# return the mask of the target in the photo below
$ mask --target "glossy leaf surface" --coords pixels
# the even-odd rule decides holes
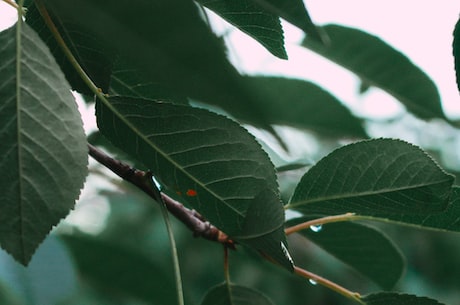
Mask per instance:
[[[351,212],[360,215],[376,217],[382,217],[397,220],[403,215],[422,215],[427,216],[432,213],[441,212],[448,206],[453,180],[453,176],[447,174],[424,152],[420,148],[399,140],[383,139],[377,139],[360,142],[339,148],[324,158],[309,170],[302,178],[291,199],[290,207],[308,215],[333,215]]]
[[[356,117],[338,100],[333,95],[314,84],[304,80],[275,77],[253,76],[246,76],[245,81],[247,85],[258,97],[255,104],[257,108],[257,113],[247,113],[246,116],[238,117],[249,122],[253,121],[252,115],[264,116],[270,124],[284,125],[311,130],[327,137],[343,137],[366,138],[368,137],[362,125],[362,121]]]
[[[445,118],[441,106],[439,93],[433,81],[404,55],[377,37],[356,29],[332,24],[323,27],[330,39],[330,43],[325,46],[309,39],[304,40],[303,45],[313,51],[352,71],[365,83],[379,88],[389,93],[403,104],[409,112],[423,119]]]
[[[273,305],[272,301],[266,297],[266,296],[259,292],[250,288],[242,286],[224,283],[214,287],[208,291],[201,303],[201,305]]]
[[[265,244],[267,236],[277,236],[269,239],[269,243],[275,245],[276,253],[266,253],[272,256],[284,255],[280,243],[285,242],[283,233],[284,213],[278,194],[275,170],[268,157],[255,140],[245,129],[229,119],[206,110],[184,106],[136,99],[120,98],[110,98],[110,107],[98,100],[96,114],[100,130],[114,144],[149,167],[157,178],[171,191],[175,192],[188,202],[190,206],[198,211],[209,221],[232,237],[251,244],[254,248],[262,250],[254,239],[262,238]],[[283,262],[290,266],[285,257]]]
[[[81,118],[74,99],[70,92],[70,88],[59,68],[46,46],[29,26],[23,24],[0,33],[0,55],[3,63],[0,67],[0,73],[4,80],[0,88],[2,103],[0,107],[0,156],[0,187],[2,194],[0,220],[0,245],[22,264],[27,264],[38,245],[42,242],[53,226],[69,213],[78,197],[87,173],[87,153],[86,138],[83,130]]]
[[[278,16],[269,13],[258,6],[254,1],[248,0],[229,1],[223,0],[199,0],[198,2],[203,5],[212,10],[223,18],[237,27],[242,31],[246,33],[256,40],[274,55],[282,59],[287,59],[287,55],[284,46],[284,33]]]
[[[443,305],[435,300],[428,298],[424,297],[420,297],[413,295],[393,293],[391,292],[385,292],[381,293],[377,293],[365,296],[362,299],[365,305]]]
[[[404,260],[399,250],[388,237],[378,230],[364,225],[348,222],[338,222],[322,225],[318,232],[308,229],[299,231],[299,233],[354,269],[370,279],[385,289],[391,289],[400,278],[404,270]],[[287,222],[287,227],[301,223],[312,219],[304,217]]]

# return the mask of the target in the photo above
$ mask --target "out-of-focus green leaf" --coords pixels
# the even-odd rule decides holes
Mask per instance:
[[[108,92],[113,62],[115,55],[112,49],[108,48],[104,37],[98,36],[93,32],[83,30],[79,23],[72,22],[53,15],[54,21],[62,37],[71,51],[78,61],[81,66],[97,86],[104,92]],[[53,56],[64,73],[73,90],[88,95],[93,95],[93,93],[83,81],[69,61],[57,43],[56,40],[44,22],[35,4],[31,4],[28,8],[26,22],[35,30],[50,49]]]
[[[273,305],[272,301],[266,296],[259,292],[253,289],[247,287],[225,283],[224,283],[210,289],[205,296],[200,305]]]
[[[435,300],[424,297],[420,297],[412,295],[395,293],[391,292],[384,292],[378,293],[368,295],[361,298],[365,305],[443,305]]]
[[[413,114],[423,119],[440,118],[445,118],[441,105],[439,93],[434,83],[421,69],[416,66],[404,55],[377,37],[356,29],[337,25],[327,25],[323,27],[330,39],[330,43],[322,45],[308,38],[304,40],[303,45],[353,72],[368,84],[382,89],[396,98]]]
[[[0,33],[0,56],[2,63],[0,70],[3,80],[0,90],[2,104],[0,108],[0,156],[0,187],[2,194],[0,220],[0,245],[22,264],[27,264],[38,245],[42,242],[53,226],[69,213],[78,197],[87,173],[87,145],[80,115],[68,84],[48,49],[35,32],[26,24],[20,24]]]
[[[0,304],[11,305],[20,305],[24,304],[15,294],[11,292],[9,287],[2,282],[0,282]]]
[[[370,279],[385,289],[391,289],[400,278],[404,270],[404,260],[399,250],[388,237],[381,232],[374,228],[354,223],[342,222],[338,223],[329,223],[315,229],[317,232],[309,229],[298,232],[334,256]],[[289,221],[286,225],[287,227],[302,223],[312,219],[308,217],[302,217]]]
[[[270,124],[286,125],[311,130],[317,132],[322,135],[336,137],[345,137],[366,138],[368,137],[362,125],[362,121],[354,116],[350,111],[333,96],[329,93],[316,85],[307,81],[302,80],[277,77],[251,76],[245,76],[246,83],[249,87],[258,97],[256,101],[257,113],[245,113],[245,116],[237,118],[252,122],[255,117],[264,116]]]
[[[301,29],[306,33],[314,40],[322,43],[326,40],[325,35],[321,30],[314,25],[304,4],[303,0],[292,0],[288,1],[282,0],[250,0],[255,4],[259,6],[268,12],[284,19],[290,23]]]
[[[198,0],[199,3],[212,10],[223,18],[237,27],[242,31],[246,33],[256,40],[274,55],[282,59],[287,59],[287,55],[284,46],[284,33],[278,16],[269,13],[262,9],[251,0],[228,1],[224,0]]]
[[[453,35],[454,36],[453,41],[453,51],[455,66],[456,74],[457,86],[460,92],[460,18],[455,27],[455,29]]]
[[[114,52],[123,63],[123,68],[132,73],[139,70],[143,79],[142,84],[158,86],[162,92],[172,92],[176,95],[189,97],[210,104],[217,105],[232,114],[254,112],[253,102],[254,96],[243,85],[239,74],[227,59],[222,41],[216,37],[202,19],[195,2],[187,0],[158,0],[154,2],[145,0],[121,0],[109,5],[103,0],[80,0],[77,5],[69,2],[56,0],[45,0],[48,10],[64,22],[78,28],[78,32],[83,32],[94,37],[103,37],[105,46]],[[263,116],[259,118],[258,125],[264,126]],[[127,83],[130,87],[134,86],[130,78]],[[155,94],[151,99],[157,99],[159,94]]]
[[[126,98],[110,98],[110,107],[99,100],[96,105],[97,122],[102,133],[116,146],[142,162],[151,169],[155,176],[171,191],[176,193],[213,224],[231,236],[273,257],[283,257],[279,262],[289,268],[293,267],[282,251],[281,243],[286,243],[283,231],[284,211],[278,193],[275,170],[267,155],[253,137],[244,128],[227,118],[205,110],[181,105]],[[258,246],[263,243],[273,243],[275,251],[271,252]],[[266,240],[267,236],[277,237]],[[262,239],[260,243],[255,240]]]
[[[155,304],[167,305],[176,303],[175,285],[170,275],[165,272],[146,257],[123,247],[86,235],[80,234],[76,236],[62,236],[63,240],[71,252],[80,273],[83,278],[110,292],[133,297]]]
[[[290,208],[297,210],[307,215],[332,215],[350,212],[365,216],[389,218],[395,220],[400,220],[401,215],[416,215],[425,216],[442,211],[447,208],[452,191],[453,176],[446,173],[421,149],[413,145],[399,140],[383,139],[377,139],[352,144],[338,149],[324,158],[309,170],[300,181],[291,199]]]

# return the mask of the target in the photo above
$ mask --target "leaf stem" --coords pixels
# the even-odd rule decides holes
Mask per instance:
[[[229,284],[230,284],[230,280],[229,265],[229,256],[228,247],[224,246],[224,271],[225,281]]]
[[[299,275],[309,280],[313,280],[315,282],[336,292],[346,297],[354,300],[361,304],[366,304],[361,300],[361,296],[358,292],[353,292],[335,283],[316,274],[308,271],[297,266],[294,266],[294,272]]]
[[[170,243],[172,255],[174,269],[176,284],[177,295],[178,301],[178,305],[184,305],[184,300],[182,282],[178,255],[174,235],[169,217],[169,214],[165,204],[160,202],[161,209],[167,230],[168,235]]]
[[[348,221],[359,218],[357,217],[359,216],[355,216],[355,213],[346,213],[344,214],[331,216],[327,216],[322,218],[315,219],[289,227],[285,229],[285,234],[287,235],[306,229],[310,228],[312,226],[316,226],[325,224],[329,223],[338,222]]]

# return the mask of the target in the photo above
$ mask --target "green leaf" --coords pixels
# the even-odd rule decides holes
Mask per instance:
[[[259,117],[263,115],[270,124],[286,125],[311,130],[323,135],[333,137],[345,137],[366,138],[368,137],[362,125],[362,121],[354,116],[351,112],[332,95],[315,84],[302,80],[277,77],[251,76],[246,76],[245,81],[253,93],[259,95],[255,102],[257,109],[257,113],[245,113],[245,116],[237,117],[248,122],[254,121],[254,116]]]
[[[80,234],[77,236],[62,236],[63,240],[71,252],[79,271],[83,278],[110,292],[135,297],[153,304],[159,304],[164,305],[175,304],[176,300],[174,288],[174,282],[167,272],[155,264],[145,256],[122,247],[114,243],[110,243],[87,235]]]
[[[93,32],[84,30],[79,23],[72,22],[64,19],[57,13],[50,12],[52,18],[66,44],[81,66],[89,76],[94,83],[104,92],[108,92],[113,63],[115,55],[112,49],[108,47],[107,43],[103,37],[97,35]],[[43,20],[35,4],[33,4],[28,7],[26,22],[35,30],[50,49],[53,56],[64,73],[73,90],[83,94],[92,96],[94,94],[83,81],[63,52],[61,48]]]
[[[251,135],[239,125],[229,119],[206,110],[186,106],[155,102],[138,99],[120,98],[110,98],[110,106],[98,100],[96,106],[97,123],[101,131],[113,144],[141,161],[152,170],[154,174],[169,190],[178,194],[193,208],[200,212],[210,222],[234,238],[248,242],[269,236],[279,236],[276,232],[283,231],[284,211],[279,197],[275,171],[267,155]],[[269,239],[279,251],[267,255],[276,256],[283,251],[280,243],[285,243],[283,233],[281,238]],[[285,255],[282,264],[293,267]],[[251,243],[257,250],[262,249]]]
[[[23,264],[27,264],[38,245],[42,242],[53,226],[69,213],[78,197],[87,173],[87,145],[81,119],[69,86],[55,61],[47,48],[34,31],[26,24],[21,24],[0,33],[0,57],[2,61],[0,72],[3,78],[0,94],[2,101],[0,108],[0,119],[2,123],[0,129],[0,154],[2,158],[0,162],[0,187],[3,191],[0,218],[0,245],[17,260]]]
[[[274,55],[282,59],[288,59],[284,45],[284,33],[280,21],[278,17],[265,11],[255,4],[250,0],[227,1],[223,0],[198,0],[199,3],[212,10],[223,18],[237,27],[242,31],[249,35],[261,44]]]
[[[453,35],[453,51],[455,66],[456,74],[457,86],[460,92],[460,19],[459,19],[456,24]]]
[[[259,6],[268,12],[284,19],[295,26],[301,29],[310,36],[313,40],[323,43],[326,39],[326,37],[322,31],[314,25],[304,4],[303,0],[292,0],[288,1],[282,0],[250,0],[255,4]]]
[[[404,270],[404,260],[399,250],[386,235],[374,228],[359,224],[346,222],[339,222],[335,223],[329,223],[321,226],[321,230],[317,232],[310,230],[303,230],[298,232],[340,260],[347,264],[385,289],[391,289],[400,278]],[[287,227],[302,223],[312,219],[310,217],[302,217],[289,221],[286,225]]]
[[[66,1],[46,0],[47,8],[65,24],[71,24],[74,28],[78,27],[78,31],[97,38],[102,37],[105,47],[111,50],[123,63],[123,68],[141,73],[143,79],[142,84],[152,84],[162,88],[162,92],[172,92],[177,95],[189,97],[202,102],[219,106],[230,113],[235,114],[254,111],[252,104],[253,95],[241,84],[241,77],[234,67],[228,61],[222,41],[212,33],[201,17],[195,2],[187,0],[156,0],[154,4],[146,0],[121,0],[108,6],[106,0],[80,0],[77,5]],[[264,125],[262,116],[257,124]],[[156,94],[148,99],[157,99],[159,94]],[[126,84],[133,85],[131,80]]]
[[[307,215],[331,215],[351,212],[360,215],[387,218],[397,220],[403,215],[427,215],[445,210],[449,202],[453,180],[453,176],[446,173],[421,149],[408,143],[399,140],[383,139],[377,139],[355,143],[338,149],[321,160],[304,175],[298,185],[291,199],[290,207]]]
[[[348,69],[357,75],[363,81],[368,84],[379,88],[387,92],[404,104],[408,111],[423,119],[445,118],[441,106],[439,93],[433,81],[404,55],[377,37],[356,29],[331,24],[323,27],[330,39],[330,43],[326,46],[309,39],[304,40],[303,45],[313,51]]]
[[[400,217],[392,217],[393,220],[402,223],[416,225],[424,228],[445,231],[449,231],[460,232],[460,187],[453,187],[451,199],[447,208],[443,211],[438,213],[434,213],[427,215],[400,215]],[[383,219],[386,216],[382,215]]]
[[[201,303],[201,305],[273,305],[272,301],[265,296],[261,293],[253,289],[247,287],[236,285],[224,283],[211,288],[207,293]]]
[[[435,300],[424,297],[420,297],[412,295],[405,294],[401,294],[390,292],[385,292],[381,293],[377,293],[368,295],[361,298],[365,305],[443,305]]]

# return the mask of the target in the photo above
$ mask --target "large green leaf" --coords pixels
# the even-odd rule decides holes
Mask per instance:
[[[1,104],[0,109],[0,156],[0,187],[2,194],[0,220],[0,245],[23,264],[27,264],[38,245],[42,242],[53,226],[69,213],[78,197],[87,173],[87,147],[81,119],[69,86],[55,61],[46,46],[29,26],[22,23],[5,31],[0,34],[0,74],[2,78],[0,89]]]
[[[330,39],[330,43],[326,45],[319,44],[315,41],[307,38],[302,45],[312,50],[357,74],[366,84],[381,88],[399,100],[411,112],[422,119],[445,118],[441,106],[440,98],[437,88],[431,79],[405,56],[377,37],[356,29],[337,25],[327,25],[323,27]]]
[[[304,4],[303,0],[292,0],[288,1],[282,0],[250,0],[255,4],[259,6],[268,12],[284,19],[290,23],[301,29],[306,33],[313,39],[319,42],[323,43],[325,39],[323,32],[314,25]]]
[[[102,133],[114,144],[142,162],[152,170],[155,175],[169,190],[177,193],[193,208],[197,210],[209,221],[232,237],[251,244],[256,249],[266,251],[258,246],[265,247],[254,240],[261,238],[265,245],[267,236],[277,237],[269,239],[269,243],[276,245],[276,253],[265,253],[274,257],[280,255],[284,257],[280,262],[286,266],[292,265],[283,253],[281,243],[286,243],[283,232],[284,212],[279,198],[274,167],[266,154],[252,136],[238,124],[224,117],[206,110],[179,105],[126,98],[111,98],[109,106],[99,100],[96,105],[97,122]]]
[[[233,284],[223,283],[212,288],[208,291],[201,303],[201,305],[273,305],[272,301],[266,297],[266,296],[259,292],[250,288]]]
[[[404,260],[399,250],[388,237],[376,229],[363,225],[355,223],[342,222],[340,223],[329,223],[313,229],[302,230],[298,232],[334,256],[370,279],[385,289],[391,289],[400,278],[404,270]],[[301,217],[288,222],[285,226],[292,226],[312,219],[308,217]]]
[[[338,149],[324,158],[309,170],[301,179],[291,199],[290,207],[308,215],[331,215],[351,212],[361,215],[387,218],[397,220],[403,215],[420,215],[427,216],[433,213],[442,212],[447,206],[449,202],[453,180],[453,176],[447,174],[424,152],[420,148],[399,140],[383,139],[377,139],[352,144]]]
[[[286,125],[311,130],[326,136],[337,137],[346,137],[367,138],[367,135],[362,125],[362,121],[354,116],[350,111],[333,96],[328,92],[310,82],[302,80],[277,77],[251,76],[246,76],[245,81],[248,86],[259,98],[254,102],[257,109],[257,113],[245,113],[244,116],[238,118],[250,122],[254,120],[254,116],[264,116],[270,124]]]
[[[381,293],[377,293],[368,295],[361,298],[365,305],[443,305],[435,300],[424,297],[420,297],[412,295],[405,294],[401,294],[389,292],[385,292]]]
[[[455,29],[453,35],[454,36],[453,41],[453,51],[455,66],[456,74],[457,86],[460,92],[460,18],[455,27]]]
[[[251,36],[265,47],[269,51],[274,55],[282,59],[287,59],[287,55],[284,46],[284,33],[280,21],[278,17],[263,10],[251,0],[226,1],[224,0],[198,0],[199,3],[212,10],[247,34]]]
[[[162,267],[155,264],[146,256],[119,246],[118,244],[112,243],[90,236],[80,234],[76,236],[62,236],[63,240],[71,252],[82,278],[112,293],[131,296],[148,302],[151,304],[159,304],[164,305],[175,304],[176,298],[173,278]]]

